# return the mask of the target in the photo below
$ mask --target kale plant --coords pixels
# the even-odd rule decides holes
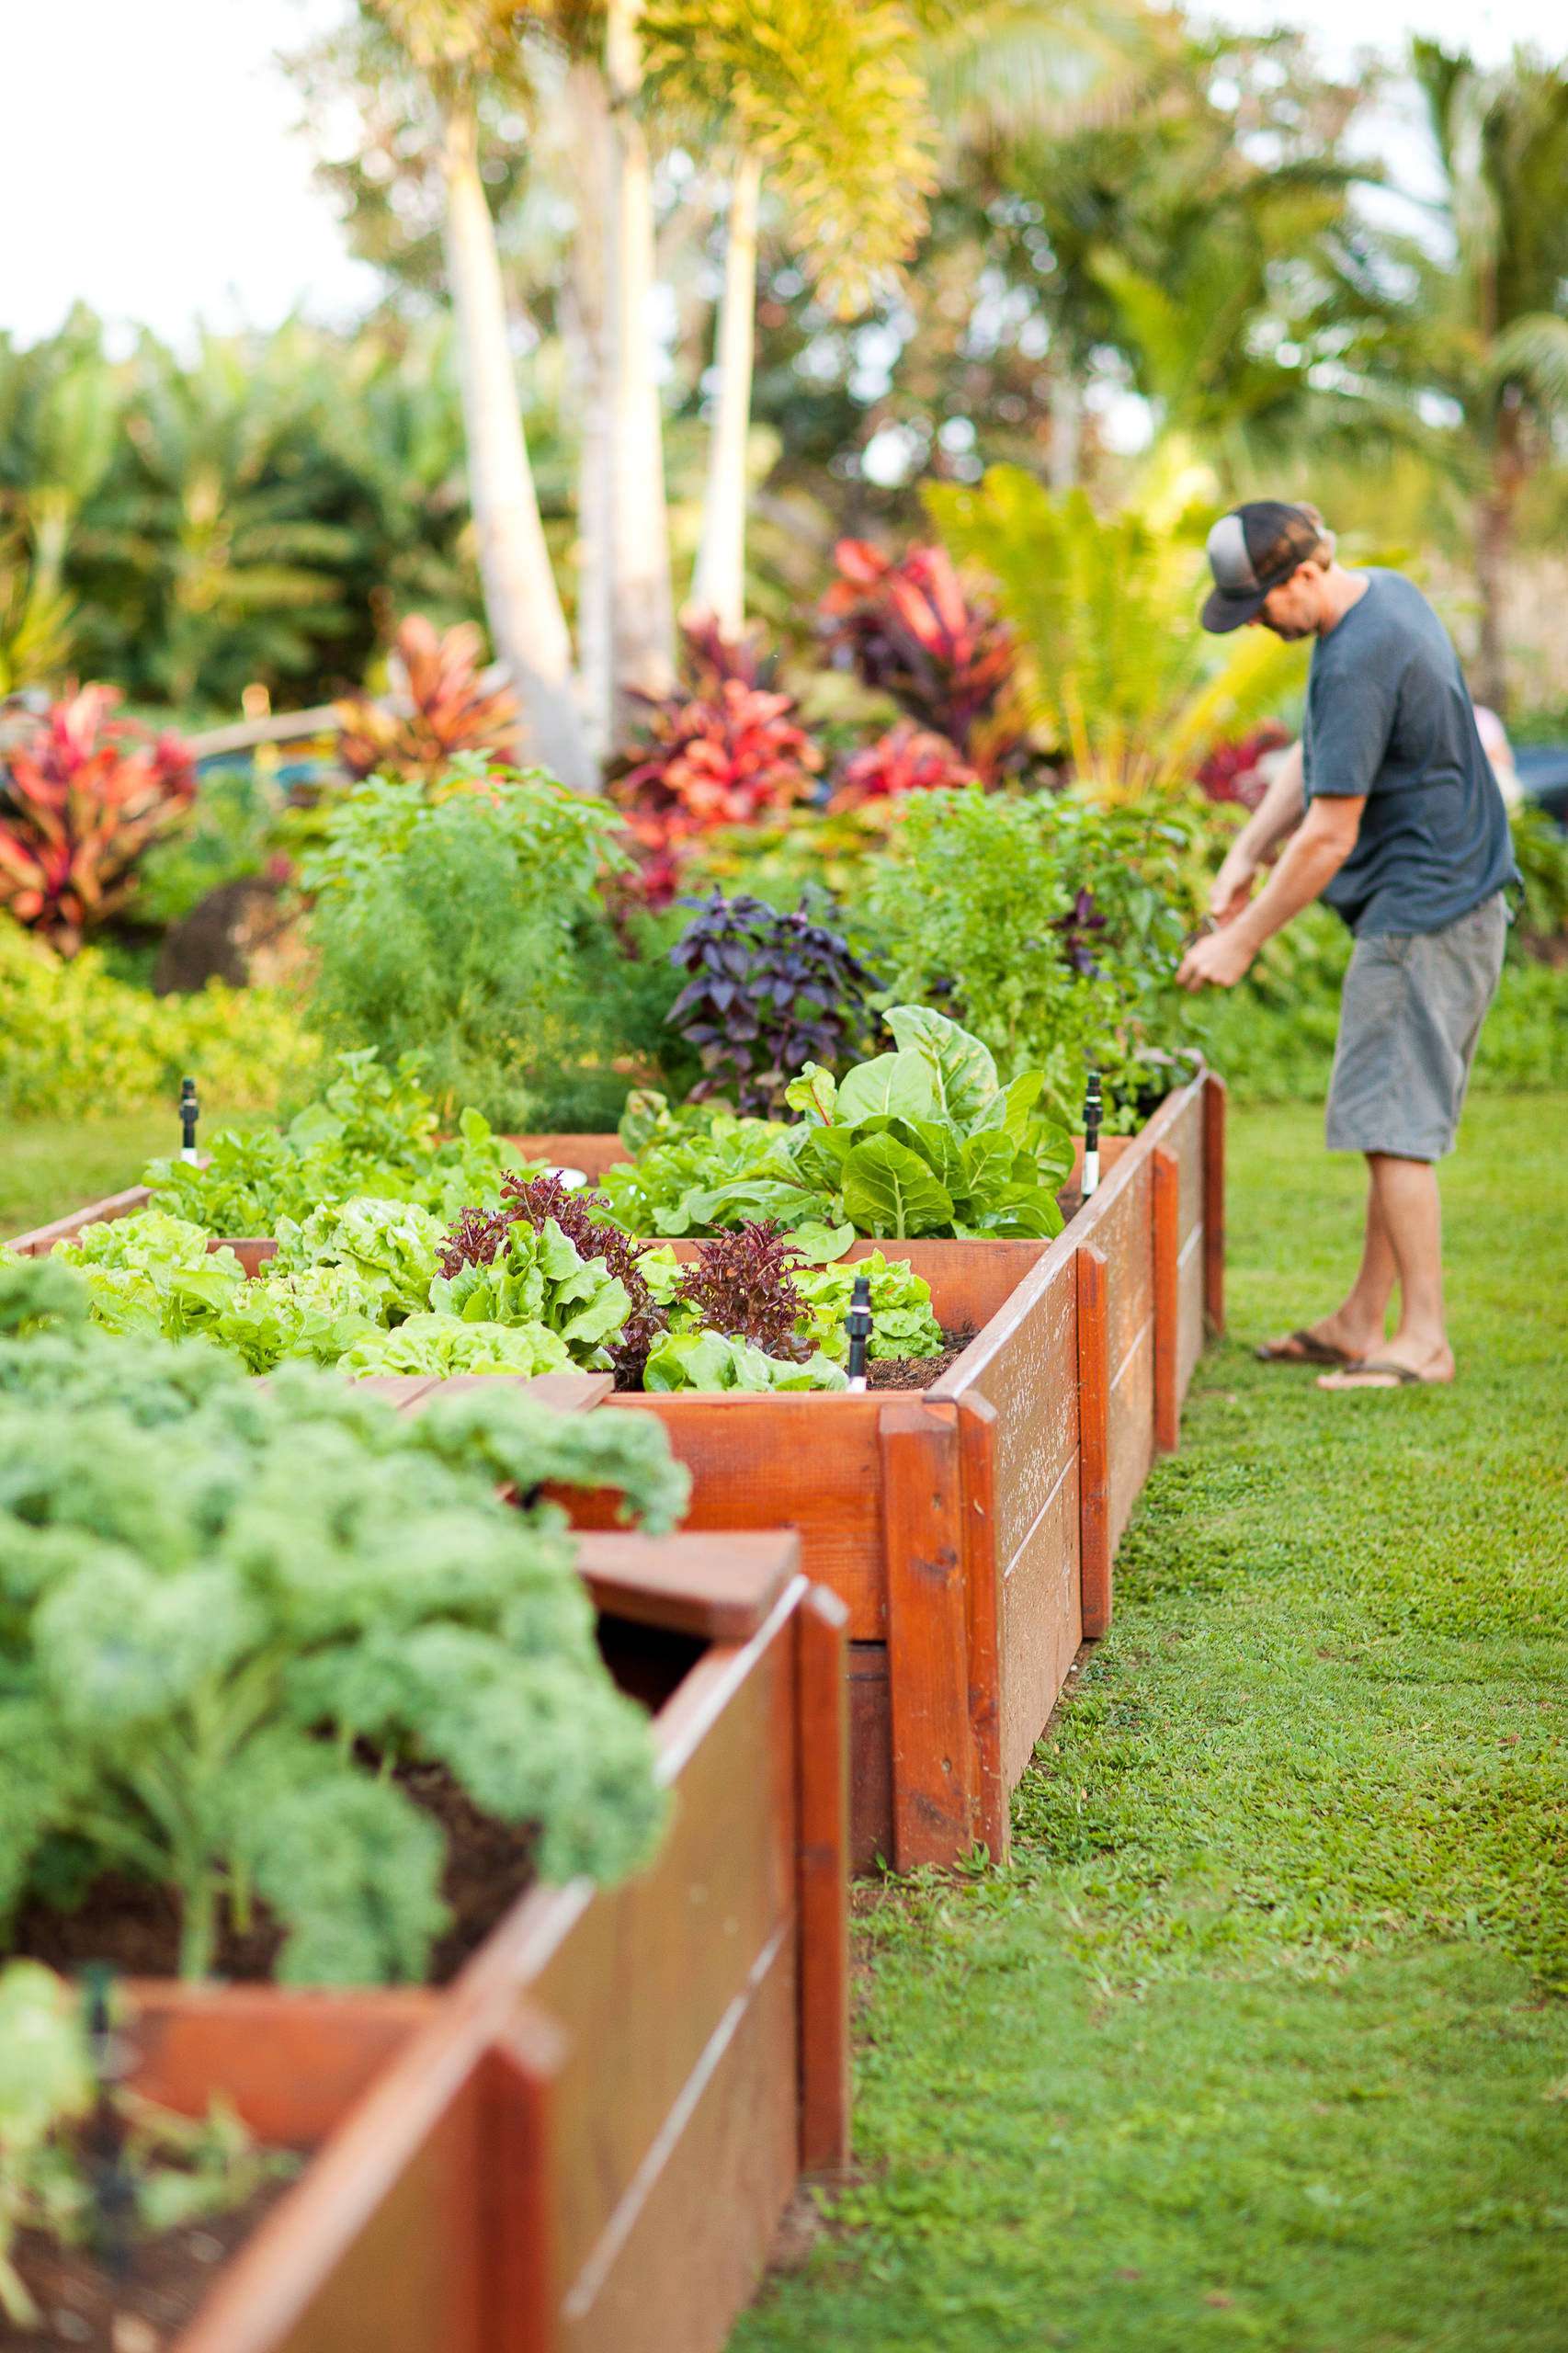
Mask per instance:
[[[177,1375],[149,1385],[150,1368],[190,1351],[119,1344],[77,1325],[0,1348],[0,1909],[19,1901],[39,1852],[56,1833],[85,1842],[99,1865],[129,1868],[175,1891],[182,1912],[182,1972],[199,1978],[210,1969],[222,1906],[241,1927],[260,1897],[288,1931],[278,1973],[288,1982],[363,1983],[421,1976],[442,1922],[440,1833],[366,1756],[442,1762],[484,1812],[538,1827],[544,1875],[618,1878],[647,1856],[663,1817],[643,1716],[609,1685],[559,1510],[501,1502],[498,1482],[531,1496],[544,1481],[617,1485],[654,1529],[674,1524],[687,1485],[660,1431],[638,1415],[559,1416],[499,1386],[447,1396],[410,1421],[350,1385],[289,1367],[263,1392],[236,1372],[180,1399]],[[146,1443],[147,1396],[155,1389],[158,1444]]]
[[[779,1109],[788,1083],[809,1061],[835,1066],[854,1055],[867,1033],[866,994],[881,984],[840,935],[811,918],[806,900],[790,915],[744,893],[727,900],[717,889],[708,901],[684,901],[699,911],[669,954],[671,962],[689,976],[665,1017],[699,1052],[705,1074],[693,1092],[696,1100],[720,1095],[733,1098],[743,1113],[766,1115]]]

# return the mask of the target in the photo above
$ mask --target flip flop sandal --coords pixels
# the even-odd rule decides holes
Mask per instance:
[[[1353,1361],[1348,1353],[1317,1338],[1307,1329],[1297,1329],[1281,1344],[1262,1344],[1254,1351],[1257,1360],[1266,1363],[1300,1364],[1347,1369]]]
[[[1362,1360],[1344,1363],[1343,1371],[1349,1376],[1380,1376],[1378,1380],[1366,1381],[1367,1386],[1437,1385],[1424,1382],[1422,1375],[1407,1367],[1382,1360]],[[1345,1393],[1353,1385],[1362,1385],[1353,1381],[1332,1381],[1326,1384],[1320,1381],[1319,1386],[1327,1386],[1335,1393]]]

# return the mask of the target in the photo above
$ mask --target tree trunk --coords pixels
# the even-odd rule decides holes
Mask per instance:
[[[675,682],[675,642],[659,392],[653,371],[650,311],[654,271],[654,240],[650,170],[646,138],[635,108],[642,79],[637,22],[641,0],[608,0],[605,66],[613,105],[614,156],[610,227],[612,378],[609,403],[612,556],[612,627],[616,731],[623,735],[634,708],[629,690],[664,695]]]
[[[1076,379],[1065,369],[1053,375],[1050,397],[1050,437],[1048,463],[1051,492],[1061,494],[1074,488],[1078,478],[1083,414],[1082,393]]]
[[[1496,421],[1491,486],[1476,507],[1474,565],[1481,607],[1479,655],[1474,668],[1474,699],[1506,719],[1507,688],[1503,612],[1516,502],[1524,478],[1525,465],[1521,430],[1521,405],[1514,387],[1505,387]]]
[[[453,106],[444,123],[443,165],[447,187],[444,246],[457,325],[471,501],[475,523],[486,608],[496,650],[518,686],[528,724],[528,755],[575,790],[597,790],[572,684],[571,644],[543,535],[519,413],[494,229],[478,167],[476,123],[472,108]]]
[[[762,171],[760,157],[744,150],[737,158],[729,210],[724,278],[716,343],[719,384],[710,432],[702,530],[691,599],[693,612],[712,615],[727,639],[738,640],[744,626],[744,549],[748,489],[747,462],[755,336],[757,216]]]
[[[577,217],[571,282],[573,381],[579,405],[577,534],[577,646],[584,724],[592,756],[601,763],[612,748],[613,654],[611,594],[612,566],[610,479],[608,309],[606,270],[609,240],[604,193],[612,182],[612,132],[608,87],[598,67],[581,61],[570,69],[568,83],[574,120],[574,160]]]

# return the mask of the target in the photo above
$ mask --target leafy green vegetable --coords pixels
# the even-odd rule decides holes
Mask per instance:
[[[276,1269],[284,1275],[323,1267],[345,1267],[356,1277],[367,1297],[380,1303],[379,1322],[394,1323],[428,1306],[441,1235],[440,1220],[413,1202],[355,1196],[343,1202],[323,1204],[301,1224],[285,1218],[278,1222]]]
[[[450,1279],[437,1274],[429,1287],[430,1302],[437,1313],[473,1324],[539,1324],[565,1343],[559,1361],[575,1361],[587,1367],[608,1367],[611,1358],[602,1344],[619,1331],[632,1310],[627,1285],[609,1273],[602,1256],[585,1261],[552,1217],[538,1230],[520,1221],[508,1227],[505,1245],[490,1262],[464,1261]]]
[[[820,1351],[799,1364],[772,1358],[747,1341],[707,1330],[696,1329],[667,1334],[650,1352],[643,1378],[647,1392],[743,1390],[762,1392],[780,1391],[840,1390],[846,1386],[846,1374]]]
[[[439,1377],[472,1373],[532,1375],[573,1368],[573,1359],[564,1342],[553,1332],[535,1321],[510,1325],[496,1322],[463,1321],[446,1313],[417,1313],[392,1331],[369,1330],[351,1342],[337,1360],[349,1374],[427,1374]]]
[[[636,1098],[627,1132],[645,1139],[634,1165],[611,1167],[602,1180],[616,1222],[629,1232],[685,1236],[769,1218],[789,1231],[808,1227],[816,1248],[835,1228],[879,1238],[1005,1235],[1050,1237],[1062,1229],[1054,1193],[1072,1165],[1072,1139],[1045,1115],[1043,1074],[1025,1071],[1003,1088],[991,1053],[982,1041],[927,1006],[898,1006],[882,1016],[898,1049],[852,1068],[842,1080],[810,1063],[786,1091],[787,1103],[802,1116],[795,1126],[734,1119],[721,1113],[669,1115],[656,1098]]]
[[[86,2192],[61,2131],[87,2112],[95,2089],[76,1997],[65,1983],[40,1962],[13,1960],[0,1973],[0,2308],[15,2327],[30,2330],[42,2326],[42,2317],[9,2257],[16,2233],[27,2226],[56,2231],[71,2226],[86,2203]]]
[[[915,1358],[941,1354],[948,1345],[932,1310],[929,1285],[903,1260],[886,1258],[881,1250],[853,1263],[795,1271],[795,1286],[808,1303],[807,1335],[820,1350],[838,1365],[847,1362],[848,1343],[844,1321],[850,1308],[855,1278],[869,1278],[873,1329],[867,1354],[871,1359]]]
[[[210,1967],[222,1903],[241,1916],[257,1893],[288,1927],[280,1976],[346,1984],[419,1975],[441,1923],[439,1834],[391,1781],[361,1764],[361,1741],[383,1756],[442,1760],[487,1812],[540,1828],[540,1869],[550,1877],[619,1876],[647,1854],[662,1816],[643,1719],[608,1682],[558,1510],[502,1504],[497,1482],[533,1495],[543,1481],[613,1484],[658,1528],[682,1510],[688,1481],[644,1416],[556,1416],[500,1385],[441,1399],[411,1422],[343,1381],[285,1366],[263,1392],[212,1350],[119,1343],[81,1324],[0,1345],[0,1910],[15,1904],[41,1847],[59,1832],[178,1893],[184,1971],[199,1976]]]
[[[243,1272],[232,1250],[208,1251],[208,1236],[201,1228],[155,1211],[130,1218],[101,1222],[85,1228],[75,1239],[55,1245],[53,1255],[64,1264],[80,1269],[86,1280],[95,1320],[111,1332],[180,1338],[212,1331]]]
[[[420,1056],[409,1052],[389,1072],[371,1048],[337,1055],[340,1074],[279,1133],[270,1130],[219,1132],[205,1169],[177,1161],[153,1160],[142,1173],[157,1206],[226,1236],[273,1234],[285,1218],[301,1222],[319,1207],[366,1196],[410,1201],[449,1222],[462,1206],[496,1199],[503,1176],[525,1165],[515,1145],[495,1135],[477,1109],[460,1112],[456,1137],[439,1139],[436,1107],[419,1084]]]

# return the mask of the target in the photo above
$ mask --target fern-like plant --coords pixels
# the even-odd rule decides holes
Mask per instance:
[[[1216,739],[1242,732],[1301,681],[1305,649],[1283,644],[1266,631],[1241,631],[1221,650],[1199,628],[1203,558],[1201,536],[1184,517],[1172,522],[1129,507],[1101,517],[1080,489],[1056,497],[1022,469],[997,465],[973,488],[937,485],[926,492],[928,508],[958,557],[983,569],[996,584],[998,604],[1029,657],[1028,686],[1035,714],[1071,758],[1074,778],[1100,801],[1129,801],[1177,790]]]

